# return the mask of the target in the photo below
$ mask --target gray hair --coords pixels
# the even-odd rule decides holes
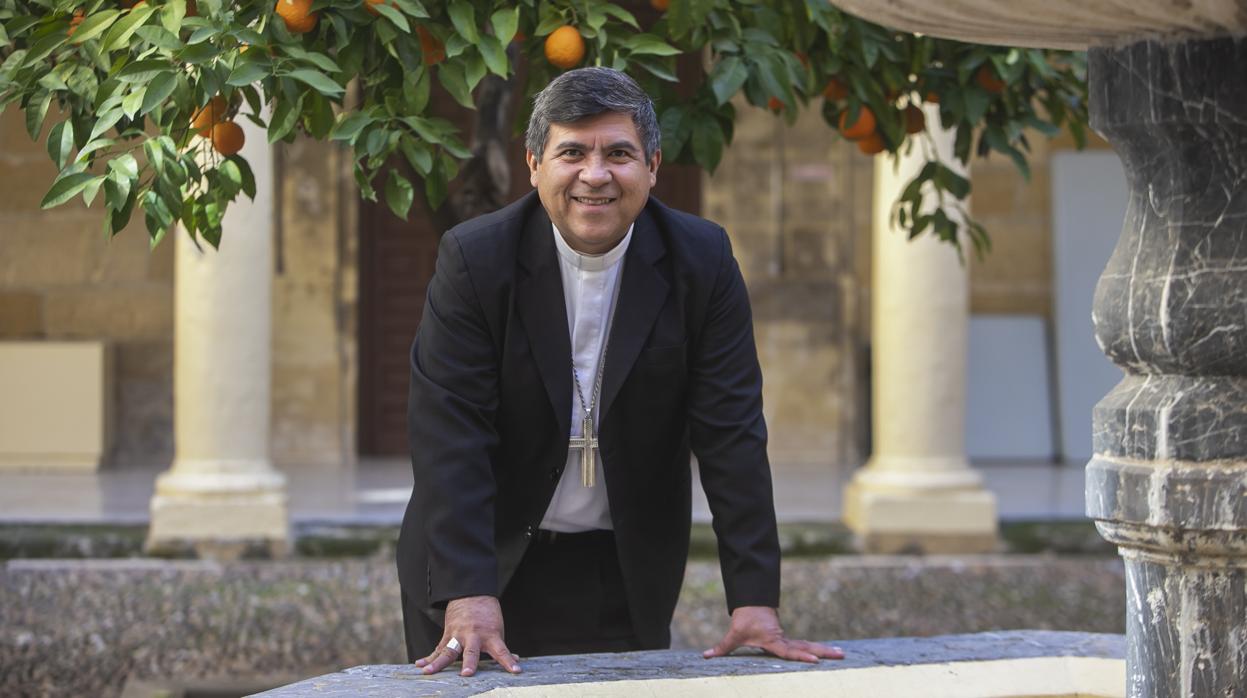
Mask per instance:
[[[526,133],[525,147],[540,160],[544,153],[551,123],[569,123],[607,112],[625,113],[630,115],[640,137],[647,163],[660,148],[661,136],[660,129],[652,101],[634,80],[623,72],[603,67],[585,67],[564,73],[556,78],[536,96]]]

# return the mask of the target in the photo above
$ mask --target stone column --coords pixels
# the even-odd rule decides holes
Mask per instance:
[[[965,451],[966,373],[969,310],[968,271],[953,246],[926,234],[910,242],[892,223],[891,208],[901,190],[925,163],[920,146],[900,158],[899,169],[890,158],[877,157],[875,167],[873,226],[872,362],[873,366],[873,453],[866,467],[858,471],[844,493],[844,519],[866,551],[980,552],[996,546],[996,511],[994,495],[983,488],[980,476],[970,468]],[[932,126],[931,134],[943,162],[952,165],[952,134]],[[938,109],[927,107],[927,124],[939,124]]]
[[[1123,161],[1132,193],[1121,237],[1096,290],[1093,318],[1100,347],[1125,373],[1123,380],[1096,406],[1093,416],[1094,456],[1087,467],[1086,508],[1104,537],[1119,546],[1127,570],[1127,692],[1133,697],[1242,696],[1247,689],[1247,81],[1247,39],[1220,39],[1167,44],[1147,42],[1089,51],[1092,124],[1111,141]]]
[[[242,195],[227,210],[220,250],[192,241],[183,229],[176,232],[174,421],[176,454],[171,469],[158,477],[152,503],[148,548],[154,551],[192,548],[203,554],[282,554],[289,540],[284,476],[272,467],[269,450],[271,375],[271,272],[273,264],[273,157],[264,132],[245,120],[239,120],[247,138],[242,153],[252,168],[258,188],[254,202]]]

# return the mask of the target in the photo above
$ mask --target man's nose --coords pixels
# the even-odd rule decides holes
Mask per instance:
[[[587,185],[594,187],[600,187],[605,185],[610,182],[611,178],[610,170],[605,165],[607,164],[600,158],[592,157],[587,159],[585,164],[580,173],[580,180]]]

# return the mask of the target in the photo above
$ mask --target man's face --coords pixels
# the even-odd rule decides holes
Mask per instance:
[[[551,123],[544,152],[540,160],[530,150],[527,155],[531,181],[552,221],[572,248],[585,254],[600,254],[610,250],[621,240],[648,200],[649,192],[656,182],[656,173],[662,156],[657,151],[647,163],[639,135],[630,115],[616,112],[607,112],[570,123]]]

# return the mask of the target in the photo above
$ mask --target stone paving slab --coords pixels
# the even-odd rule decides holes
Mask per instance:
[[[610,654],[595,654],[532,658],[522,661],[523,673],[511,676],[492,662],[484,662],[478,675],[466,678],[449,671],[427,677],[410,664],[361,666],[306,680],[259,694],[268,698],[319,698],[339,696],[384,696],[392,698],[415,696],[454,698],[478,695],[492,690],[570,684],[663,679],[681,679],[803,672],[832,672],[863,668],[1046,657],[1087,657],[1124,659],[1125,639],[1120,635],[1046,631],[1014,631],[919,638],[878,639],[837,642],[846,651],[846,659],[809,664],[781,661],[757,654],[705,660],[697,652],[673,650]]]
[[[84,560],[12,560],[0,566],[0,696],[118,696],[127,683],[146,681],[161,685],[207,685],[222,678],[247,679],[258,690],[352,666],[390,664],[404,661],[399,594],[392,557],[386,556],[324,560],[222,562],[144,559]],[[896,556],[847,556],[785,560],[780,614],[790,637],[834,639],[838,645],[865,638],[940,635],[1020,628],[1118,633],[1124,632],[1124,583],[1121,559],[1040,555],[934,557]],[[673,647],[695,653],[715,643],[726,629],[728,620],[718,566],[712,561],[690,561],[673,624]]]

